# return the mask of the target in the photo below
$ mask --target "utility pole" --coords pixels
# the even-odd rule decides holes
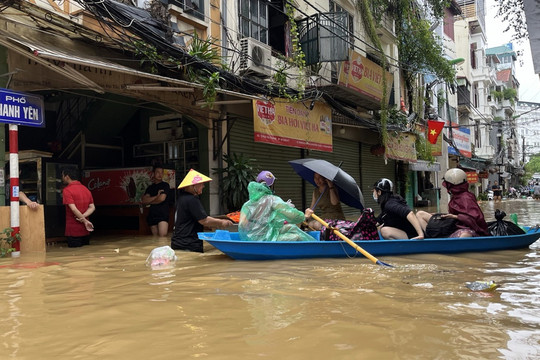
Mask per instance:
[[[522,163],[524,167],[525,164],[525,137],[526,136],[522,135]]]

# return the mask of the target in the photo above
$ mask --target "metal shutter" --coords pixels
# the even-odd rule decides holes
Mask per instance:
[[[304,157],[309,158],[323,159],[337,166],[342,162],[341,168],[354,178],[360,187],[360,161],[359,152],[360,144],[354,141],[333,137],[333,153],[310,150]],[[342,203],[342,208],[348,220],[356,220],[360,214],[360,210],[348,206]],[[310,205],[312,196],[313,186],[310,184],[306,184],[306,207]],[[361,189],[363,194],[363,189]]]
[[[302,184],[301,178],[296,174],[288,163],[289,160],[297,159],[301,157],[301,150],[296,148],[287,147],[255,142],[253,132],[253,120],[249,119],[237,119],[229,133],[229,153],[242,153],[256,160],[253,164],[257,171],[267,170],[272,172],[277,179],[274,186],[275,194],[279,196],[286,201],[290,198],[299,210],[303,211],[301,194]]]
[[[379,205],[373,200],[372,193],[372,186],[377,180],[384,177],[389,179],[396,185],[396,161],[389,158],[386,165],[383,156],[375,156],[370,152],[371,145],[362,144],[361,151],[361,165],[362,183],[361,188],[364,195],[364,206],[373,208],[377,214],[380,210]]]

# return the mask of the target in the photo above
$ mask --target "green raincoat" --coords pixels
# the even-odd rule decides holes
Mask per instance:
[[[264,241],[312,241],[315,239],[295,225],[305,220],[304,213],[296,209],[290,204],[285,202],[279,197],[272,194],[272,190],[265,184],[254,182],[250,182],[248,186],[249,200],[242,206],[239,227],[238,227],[241,240]]]

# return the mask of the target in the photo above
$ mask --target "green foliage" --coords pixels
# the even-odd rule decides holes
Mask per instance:
[[[423,12],[429,10],[432,17],[442,20],[445,10],[451,2],[447,0],[427,0],[427,7],[420,9],[415,1],[409,0],[357,0],[356,5],[361,17],[368,37],[379,51],[383,68],[386,69],[386,60],[380,40],[375,30],[375,24],[381,23],[382,16],[387,16],[395,20],[400,63],[408,65],[401,68],[410,105],[415,103],[415,80],[419,73],[429,72],[435,74],[438,78],[451,83],[455,77],[455,69],[444,56],[443,42],[436,38],[430,28],[430,24],[425,20],[426,16]],[[381,134],[384,145],[387,139],[386,120],[386,105],[384,100],[381,103],[381,128]],[[387,83],[383,82],[383,100],[386,99]]]
[[[506,100],[510,100],[514,99],[514,101],[517,97],[517,90],[513,88],[505,88],[503,91],[503,98]]]
[[[0,257],[3,257],[12,252],[16,250],[12,246],[15,241],[21,241],[21,237],[19,233],[12,235],[14,230],[13,229],[13,228],[8,227],[3,230],[0,234]]]
[[[437,99],[438,105],[439,107],[444,105],[446,102],[446,93],[443,89],[439,89],[438,93],[437,94]]]
[[[134,41],[136,55],[140,57],[140,66],[143,67],[148,65],[150,68],[150,72],[154,74],[158,74],[158,70],[155,64],[156,62],[161,61],[161,56],[157,54],[157,49],[153,46],[149,44],[138,40]]]
[[[503,22],[507,24],[507,26],[504,31],[505,33],[511,29],[513,29],[514,34],[512,36],[512,40],[527,39],[529,38],[527,26],[525,17],[524,8],[524,0],[495,0],[499,8],[498,8],[496,17],[501,18]]]
[[[499,91],[493,90],[490,94],[492,98],[498,101],[502,101],[503,97],[503,93]]]
[[[526,164],[525,165],[525,174],[524,179],[531,179],[533,174],[536,173],[540,173],[540,153],[531,156],[528,163]]]
[[[481,191],[477,197],[477,200],[483,201],[487,201],[488,199],[488,197],[486,193],[482,192]]]
[[[252,164],[255,160],[244,156],[244,154],[239,154],[233,153],[232,155],[224,154],[223,156],[223,160],[226,164],[226,166],[222,168],[213,168],[214,173],[221,175],[223,179],[220,183],[221,196],[229,212],[230,211],[235,211],[240,209],[244,203],[248,200],[249,196],[247,188],[250,181],[254,181],[256,178],[256,171]]]
[[[398,109],[394,108],[392,108],[387,110],[387,124],[396,125],[402,128],[405,128],[408,124],[408,122],[407,115]],[[377,112],[373,115],[374,120],[379,121],[381,121],[381,113]]]
[[[426,138],[427,137],[417,134],[416,137],[415,145],[418,159],[428,161],[432,164],[435,160],[435,158],[432,154],[432,146]]]
[[[275,83],[277,84],[280,97],[286,98],[292,101],[297,101],[303,99],[305,91],[306,83],[305,71],[306,67],[305,62],[305,55],[301,49],[299,35],[296,21],[294,17],[294,7],[289,2],[285,2],[285,9],[288,19],[292,50],[291,59],[286,59],[285,57],[281,57],[276,70],[272,77]],[[297,94],[293,95],[288,92],[288,76],[289,70],[293,67],[297,67],[299,75],[296,81]],[[273,86],[269,83],[269,87]]]
[[[387,70],[387,60],[379,37],[375,27],[376,21],[371,10],[374,8],[378,8],[375,3],[371,3],[367,0],[357,0],[356,5],[360,13],[365,30],[369,38],[379,53],[383,70]],[[387,122],[388,122],[387,99],[388,85],[387,87],[386,76],[382,76],[382,95],[380,115],[381,123],[381,141],[383,146],[386,146],[388,139]],[[378,0],[382,3],[384,1]]]
[[[206,69],[196,69],[190,66],[187,66],[187,75],[190,81],[197,82],[204,85],[203,92],[203,96],[206,102],[205,107],[212,108],[217,96],[217,90],[220,86],[219,84],[222,79],[219,72],[211,72]],[[194,34],[189,48],[188,53],[199,61],[217,64],[221,63],[221,58],[214,44],[215,40],[209,38],[206,40],[200,39],[196,33]]]

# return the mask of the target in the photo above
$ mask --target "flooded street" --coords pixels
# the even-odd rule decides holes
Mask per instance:
[[[169,244],[169,240],[146,237],[130,237],[94,236],[90,246],[71,250],[60,243],[48,247],[44,255],[22,254],[20,259],[0,258],[0,359],[255,359],[539,359],[540,353],[540,241],[527,249],[446,255],[431,254],[380,258],[396,268],[380,267],[363,258],[271,261],[234,261],[206,244],[204,254],[177,252],[179,259],[173,269],[151,270],[144,263],[152,248]],[[481,204],[488,221],[492,220],[495,207],[517,215],[521,225],[540,223],[540,200],[509,200]],[[493,292],[473,292],[465,286],[466,282],[491,280],[501,286]]]

